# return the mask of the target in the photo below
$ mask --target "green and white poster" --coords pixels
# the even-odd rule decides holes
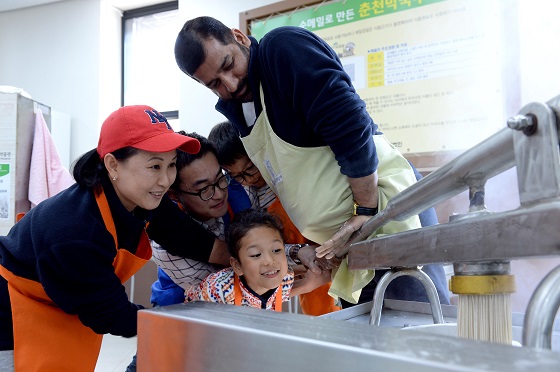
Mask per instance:
[[[516,1],[482,0],[384,0],[376,1],[346,0],[311,5],[283,14],[276,14],[261,20],[252,20],[249,32],[258,40],[271,30],[284,25],[303,27],[319,35],[336,51],[357,92],[365,102],[369,113],[386,137],[404,154],[435,154],[448,151],[463,151],[475,145],[504,127],[510,110],[508,94],[515,97],[518,89],[516,60],[507,57],[506,45],[514,49],[517,41],[515,31],[510,29],[516,23],[509,20],[516,15]],[[512,43],[503,42],[510,37]]]
[[[9,201],[11,193],[10,192],[10,185],[11,181],[10,174],[10,164],[0,164],[0,220],[8,220],[10,216],[9,209]]]

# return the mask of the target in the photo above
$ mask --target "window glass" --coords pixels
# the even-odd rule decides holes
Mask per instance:
[[[165,115],[168,120],[168,122],[175,132],[181,130],[179,119],[175,119],[169,118],[172,116],[167,113],[165,113]]]
[[[139,16],[124,19],[123,48],[123,105],[146,104],[161,112],[179,111],[179,83],[181,72],[176,64],[174,56],[174,44],[177,34],[180,29],[179,13],[177,9]]]

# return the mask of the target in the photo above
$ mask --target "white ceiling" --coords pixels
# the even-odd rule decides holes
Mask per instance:
[[[63,0],[0,0],[0,12],[14,10],[29,7],[41,5],[58,2]],[[109,3],[121,10],[128,10],[132,9],[156,4],[161,3],[168,1],[169,0],[105,0]],[[67,1],[73,1],[71,0],[64,0]]]

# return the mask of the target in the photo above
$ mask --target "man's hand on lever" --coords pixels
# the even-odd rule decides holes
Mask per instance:
[[[347,243],[354,232],[358,230],[371,216],[353,216],[343,224],[337,233],[332,238],[328,240],[322,245],[316,248],[316,254],[317,258],[333,259],[334,257],[340,258],[344,257],[348,251],[346,242]]]
[[[354,205],[353,216],[345,222],[334,236],[316,249],[316,254],[318,258],[322,258],[331,259],[335,257],[342,258],[347,254],[349,247],[349,241],[354,233],[368,220],[377,213],[378,193],[377,180],[378,182],[377,171],[371,175],[359,178],[348,178],[354,199]]]

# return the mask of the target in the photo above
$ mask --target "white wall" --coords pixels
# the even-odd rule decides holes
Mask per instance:
[[[560,34],[560,23],[558,18],[560,14],[560,2],[548,0],[519,0],[520,55],[521,81],[521,101],[525,104],[536,101],[545,102],[551,98],[560,95],[560,73],[557,72],[560,65],[560,50],[558,38]]]
[[[99,105],[98,109],[99,115],[97,122],[98,129],[105,118],[120,106],[121,102],[121,79],[122,75],[121,71],[122,51],[122,12],[110,5],[105,0],[101,0],[100,17],[98,26],[100,43],[99,52],[99,64],[98,95]],[[96,132],[95,143],[93,147],[97,147],[97,136],[98,132]]]
[[[180,113],[181,128],[187,132],[194,131],[206,136],[214,125],[225,120],[224,116],[217,112],[214,108],[217,98],[211,91],[198,83],[186,75],[182,75]],[[179,0],[179,9],[181,19],[185,22],[190,19],[200,16],[211,16],[221,21],[228,26],[232,28],[239,28],[239,13],[248,10],[278,2],[277,0],[233,0],[211,1],[189,0]]]
[[[120,71],[120,48],[117,54],[113,44],[109,52],[102,44],[108,40],[117,40],[120,46],[120,14],[114,10],[110,10],[99,0],[68,0],[47,5],[0,13],[0,85],[10,85],[25,89],[36,100],[56,110],[69,114],[71,118],[71,156],[72,161],[84,152],[96,147],[100,123],[100,119],[106,116],[107,106],[111,106],[111,111],[119,107],[120,101],[120,75],[115,76],[115,70]],[[100,31],[101,26],[112,31],[110,37]],[[115,83],[103,83],[102,77],[112,79]],[[113,61],[102,63],[102,57]],[[99,114],[103,108],[103,115]]]

